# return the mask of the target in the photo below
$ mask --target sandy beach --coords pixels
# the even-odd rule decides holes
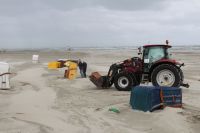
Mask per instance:
[[[52,70],[48,70],[47,65],[49,61],[53,61],[62,58],[78,59],[80,58],[84,60],[88,63],[88,75],[95,71],[99,71],[102,75],[106,74],[111,64],[137,55],[137,49],[85,49],[83,50],[73,50],[69,53],[61,50],[31,51],[10,51],[0,54],[1,61],[9,62],[12,74],[10,80],[12,88],[8,90],[0,90],[0,133],[162,133],[199,133],[200,127],[200,54],[200,50],[174,49],[172,53],[174,58],[185,63],[186,66],[182,67],[185,77],[185,81],[190,84],[190,88],[183,88],[183,108],[174,108],[166,107],[165,109],[152,112],[144,112],[131,109],[129,104],[130,96],[130,92],[119,92],[113,87],[106,89],[97,88],[88,78],[80,78],[79,72],[76,80],[68,80],[63,77],[64,73],[64,69]],[[40,54],[40,62],[36,64],[32,63],[31,59],[33,54]],[[116,113],[108,111],[112,106],[119,109],[121,113]]]

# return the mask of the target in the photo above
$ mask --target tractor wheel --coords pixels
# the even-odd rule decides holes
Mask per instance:
[[[164,65],[160,65],[155,68],[152,73],[151,78],[152,84],[155,86],[162,86],[175,87],[179,87],[181,83],[181,77],[179,69],[174,66],[175,65],[167,64],[162,64]]]
[[[114,80],[114,84],[117,89],[117,90],[122,91],[130,91],[132,87],[134,84],[133,79],[129,74],[125,73],[120,73],[116,75]]]

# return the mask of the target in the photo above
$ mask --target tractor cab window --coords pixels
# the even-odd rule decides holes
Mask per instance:
[[[145,51],[144,55],[144,59],[149,60],[145,63],[151,63],[159,60],[165,57],[165,52],[163,48],[164,47],[149,47],[151,48],[147,48]]]

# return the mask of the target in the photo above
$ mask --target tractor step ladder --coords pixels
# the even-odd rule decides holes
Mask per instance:
[[[142,74],[142,78],[141,83],[147,83],[148,85],[149,81],[149,77],[148,74]]]

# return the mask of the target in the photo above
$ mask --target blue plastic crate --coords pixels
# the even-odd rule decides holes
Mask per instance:
[[[161,107],[162,103],[160,97],[160,89],[159,87],[151,86],[135,86],[137,87],[133,87],[131,93],[130,101],[130,105],[131,105],[133,109],[141,110],[146,112],[147,111],[151,111],[155,109],[156,108]]]

